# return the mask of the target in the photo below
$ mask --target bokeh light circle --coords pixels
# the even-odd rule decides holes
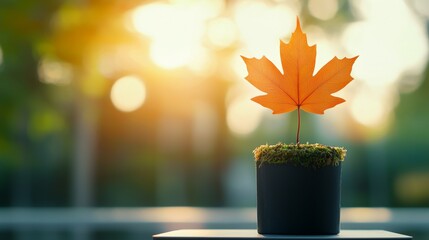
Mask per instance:
[[[135,76],[126,76],[117,80],[112,87],[110,95],[113,105],[119,110],[125,112],[131,112],[136,110],[141,107],[145,100],[146,96],[146,89],[144,84],[142,80]]]

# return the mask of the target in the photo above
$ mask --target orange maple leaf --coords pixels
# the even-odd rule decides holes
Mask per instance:
[[[280,52],[283,71],[283,74],[277,69],[273,63],[264,56],[260,59],[242,57],[247,67],[248,75],[245,79],[257,88],[267,94],[252,98],[252,100],[272,110],[273,114],[286,113],[298,109],[298,124],[297,143],[299,143],[300,109],[313,113],[319,114],[323,114],[325,110],[333,107],[345,101],[344,99],[330,95],[345,87],[353,79],[350,74],[353,64],[358,57],[339,59],[335,57],[327,63],[313,76],[315,64],[316,54],[316,45],[308,46],[306,34],[302,32],[299,20],[297,17],[297,26],[295,31],[292,35],[289,43],[284,43],[280,40]]]

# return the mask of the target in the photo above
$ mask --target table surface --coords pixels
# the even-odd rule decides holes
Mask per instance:
[[[412,239],[412,237],[387,231],[379,230],[343,230],[337,235],[315,236],[317,235],[309,236],[275,235],[271,235],[263,234],[265,235],[258,234],[256,230],[252,229],[242,229],[238,230],[230,229],[229,230],[223,229],[188,229],[186,230],[177,230],[155,235],[153,237],[154,240],[159,240],[163,239],[174,240],[174,239],[181,240],[213,239],[236,240],[270,239],[285,239],[290,240],[295,239],[300,240],[309,239],[307,240],[322,239],[346,239],[350,240],[369,239],[382,239],[386,240],[393,239]]]

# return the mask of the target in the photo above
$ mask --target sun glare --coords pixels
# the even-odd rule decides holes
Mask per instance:
[[[203,37],[205,28],[205,22],[210,15],[215,14],[210,9],[210,7],[203,4],[188,5],[185,3],[178,2],[173,4],[158,3],[148,4],[138,8],[133,12],[132,17],[134,28],[140,33],[151,39],[150,52],[150,56],[153,62],[162,68],[171,69],[184,66],[197,57],[201,48],[201,41]]]
[[[266,56],[280,69],[280,57],[278,53],[279,39],[287,40],[295,27],[296,17],[300,15],[301,1],[271,3],[264,1],[236,1],[227,4],[224,0],[198,1],[171,0],[164,2],[155,2],[143,5],[135,9],[131,16],[134,30],[149,40],[149,56],[151,61],[161,68],[169,70],[179,68],[188,68],[194,75],[194,79],[204,79],[212,77],[222,68],[222,77],[232,81],[237,80],[241,82],[246,75],[246,68],[239,56]],[[397,99],[397,85],[404,72],[418,76],[422,72],[428,56],[428,46],[424,28],[424,22],[417,18],[406,3],[397,0],[387,1],[354,0],[349,2],[351,10],[360,20],[352,22],[336,30],[337,34],[327,33],[329,29],[304,21],[303,28],[308,34],[309,44],[318,44],[318,54],[316,62],[316,71],[334,56],[345,57],[361,55],[353,68],[352,76],[369,88],[380,94],[361,92],[351,95],[348,113],[358,124],[373,128],[383,125],[390,119],[395,106],[389,99]],[[236,134],[248,134],[255,130],[261,118],[259,113],[254,111],[255,107],[246,105],[245,101],[251,102],[247,99],[242,101],[229,101],[227,119],[229,128]],[[333,19],[341,9],[341,2],[337,0],[308,0],[307,5],[309,14],[323,21]],[[421,81],[408,81],[408,89],[416,89]],[[385,5],[389,5],[389,11],[385,11]]]
[[[232,101],[227,110],[227,124],[230,130],[234,133],[238,135],[247,135],[251,133],[256,130],[260,123],[262,119],[262,113],[261,108],[258,108],[255,103],[251,101],[247,98],[243,98],[239,97]]]
[[[308,7],[311,14],[317,18],[321,19],[322,20],[326,20],[330,19],[335,16],[338,10],[338,0],[310,0],[308,3]]]
[[[192,46],[181,45],[180,47],[173,44],[169,44],[167,40],[166,42],[158,41],[151,44],[150,49],[150,56],[154,63],[163,68],[167,69],[171,69],[183,66],[187,64],[191,60],[192,56],[193,48]]]
[[[141,107],[145,100],[146,96],[146,91],[145,86],[143,82],[140,78],[133,76],[126,76],[117,80],[112,87],[110,96],[113,104],[118,110],[125,112],[131,112],[136,110]]]
[[[364,20],[348,25],[343,33],[342,44],[349,53],[358,54],[366,61],[357,61],[354,71],[354,76],[370,85],[384,86],[393,84],[398,81],[402,74],[409,71],[417,72],[421,72],[425,65],[428,55],[428,44],[425,31],[424,21],[421,21],[412,13],[407,4],[401,1],[373,1],[366,0],[358,2],[352,0],[353,6],[363,17]],[[384,11],[387,4],[389,7],[389,11]],[[383,12],[382,16],[378,12]]]
[[[231,45],[235,42],[237,38],[237,34],[236,27],[234,23],[231,19],[227,18],[219,18],[209,23],[207,27],[207,32],[208,38],[211,44],[216,47],[221,48],[227,47]]]
[[[281,5],[273,7],[263,2],[256,2],[239,2],[234,9],[234,20],[236,23],[243,45],[243,50],[240,54],[259,56],[265,55],[272,60],[274,64],[279,65],[280,59],[278,52],[279,40],[284,37],[294,30],[297,13],[291,8],[285,5]]]

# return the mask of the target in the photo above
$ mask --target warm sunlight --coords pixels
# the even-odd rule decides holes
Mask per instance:
[[[353,208],[351,209],[344,209],[342,212],[342,220],[346,221],[355,222],[366,222],[370,221],[375,222],[384,222],[389,221],[392,217],[391,211],[389,209],[385,208]]]
[[[376,1],[365,0],[361,1],[351,1],[351,5],[360,20],[349,24],[342,33],[341,44],[349,54],[360,54],[360,61],[356,62],[353,72],[357,85],[362,89],[354,89],[355,95],[351,100],[350,113],[355,121],[367,127],[374,129],[385,126],[391,120],[393,112],[397,104],[400,92],[409,92],[416,89],[420,85],[422,78],[417,77],[424,69],[428,56],[428,44],[424,22],[416,16],[408,4],[402,1]],[[386,4],[390,6],[386,12]]]
[[[390,102],[385,93],[383,97],[377,96],[381,94],[375,90],[367,89],[362,90],[356,89],[358,92],[355,97],[351,100],[350,109],[351,114],[354,119],[359,123],[368,127],[375,127],[379,126],[383,124],[388,120],[389,114],[392,109],[391,105],[395,103],[391,101]],[[374,101],[375,98],[378,98],[378,100]]]
[[[272,4],[262,1],[249,2],[239,1],[229,4],[222,1],[213,1],[209,3],[189,3],[185,1],[172,1],[170,2],[156,2],[143,5],[135,9],[132,14],[132,19],[135,30],[150,40],[149,49],[149,56],[152,62],[164,69],[174,69],[180,67],[186,67],[199,76],[207,77],[215,72],[218,56],[212,53],[220,49],[231,48],[231,53],[238,55],[266,56],[279,66],[278,39],[288,40],[289,33],[294,30],[295,19],[304,6],[299,2],[292,2],[288,4]],[[316,62],[316,71],[334,55],[339,57],[360,55],[352,74],[356,80],[370,88],[374,88],[381,94],[371,94],[378,104],[373,104],[367,108],[367,99],[369,93],[362,93],[351,95],[349,113],[357,123],[370,127],[375,127],[385,123],[396,105],[386,100],[396,98],[397,91],[384,91],[394,87],[404,72],[412,74],[421,72],[427,57],[427,43],[424,37],[424,29],[405,3],[397,1],[392,2],[390,11],[385,13],[383,18],[378,17],[377,10],[386,7],[384,2],[378,3],[364,0],[361,4],[351,0],[350,6],[357,15],[361,16],[360,21],[354,21],[338,31],[338,35],[328,34],[328,28],[306,21],[302,28],[308,32],[309,44],[318,43],[318,56]],[[329,20],[335,17],[341,6],[337,0],[330,0],[323,4],[317,0],[310,0],[307,7],[310,14],[316,18],[323,20]],[[228,80],[241,80],[245,75],[245,67],[239,59],[226,54],[225,58],[231,59],[227,69],[222,70],[222,74],[232,72],[234,76],[227,76]],[[414,89],[420,81],[408,81],[407,89]],[[233,126],[232,120],[227,121],[231,129],[247,128],[245,126]],[[397,27],[401,29],[401,36],[398,35]],[[391,24],[386,25],[386,16]],[[223,12],[228,6],[231,11]],[[246,132],[251,130],[238,130],[238,132]],[[230,110],[235,106],[229,106]]]
[[[40,63],[38,68],[38,72],[40,79],[41,82],[49,84],[64,85],[70,84],[72,80],[73,76],[73,73],[71,65],[69,64],[59,62],[46,59],[43,59]]]
[[[326,20],[330,19],[335,16],[338,10],[338,0],[310,0],[308,3],[308,7],[311,14],[315,17],[322,20]]]
[[[353,1],[353,6],[358,14],[362,16],[362,20],[348,25],[343,33],[342,40],[342,44],[350,54],[358,53],[364,61],[358,61],[354,70],[356,78],[370,85],[380,86],[381,89],[386,85],[395,84],[404,72],[408,72],[412,74],[419,72],[424,68],[427,59],[428,49],[428,43],[425,37],[425,27],[424,22],[420,21],[413,13],[404,1],[389,1],[389,11],[385,11],[385,2],[381,1],[371,1],[365,0],[358,3]],[[384,12],[381,18],[380,12]]]
[[[204,32],[204,24],[206,19],[212,14],[211,9],[206,6],[196,5],[188,5],[179,3],[175,4],[154,3],[152,4],[144,5],[138,8],[133,12],[132,17],[133,25],[138,32],[146,36],[151,39],[150,54],[151,59],[159,66],[166,69],[171,69],[184,66],[197,56],[202,49],[201,42]]]
[[[260,123],[262,119],[262,113],[261,108],[258,108],[255,103],[251,101],[247,98],[242,97],[233,100],[229,106],[227,110],[227,124],[230,130],[234,133],[240,135],[246,135],[251,133],[256,130]]]
[[[112,0],[0,0],[0,239],[39,240],[44,239],[97,240],[154,239],[162,231],[190,228],[248,229],[256,235],[258,222],[289,221],[303,226],[300,234],[316,234],[317,225],[341,227],[354,231],[380,229],[406,234],[417,240],[429,239],[429,30],[429,0]],[[283,214],[262,219],[260,203],[268,203],[269,212],[286,213],[278,210],[294,202],[292,208],[298,215],[285,219]],[[269,188],[280,195],[267,201],[259,196]],[[264,169],[288,171],[277,176],[295,178],[282,180]],[[313,199],[331,205],[322,211]],[[265,187],[257,181],[273,177]],[[326,182],[327,188],[311,185]],[[296,234],[278,231],[274,234]]]
[[[235,6],[234,19],[237,25],[243,44],[241,54],[260,56],[264,55],[273,60],[275,64],[279,63],[278,46],[279,40],[287,36],[294,28],[297,14],[297,10],[287,5],[281,5],[273,7],[263,2],[244,2],[240,2]]]
[[[192,45],[184,45],[178,46],[170,44],[169,41],[158,41],[151,44],[150,50],[150,56],[154,63],[155,63],[159,66],[167,69],[171,69],[183,66],[187,64],[192,58],[193,53],[194,49]]]
[[[227,47],[233,44],[237,39],[237,31],[235,23],[230,19],[228,18],[219,18],[210,22],[207,27],[207,35],[210,42],[213,46],[220,48]]]
[[[129,112],[134,111],[140,107],[144,103],[146,95],[146,90],[144,85],[141,79],[137,77],[133,76],[127,76],[117,80],[112,87],[110,96],[113,104],[118,110],[125,112]]]

